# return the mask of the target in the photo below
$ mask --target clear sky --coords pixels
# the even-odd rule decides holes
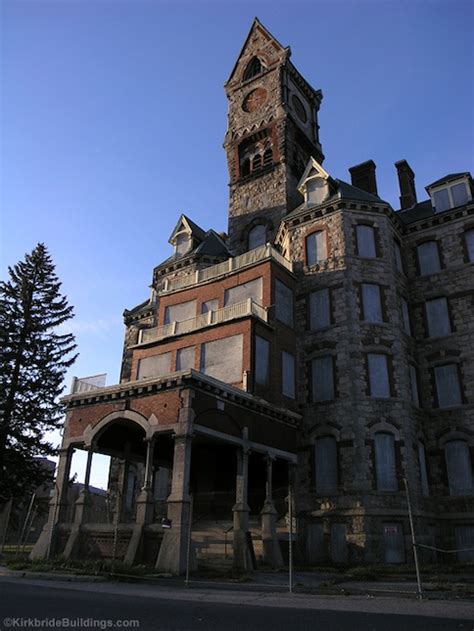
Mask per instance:
[[[118,381],[123,339],[122,312],[148,298],[152,268],[172,252],[167,240],[182,211],[204,228],[227,229],[228,177],[222,144],[226,128],[226,100],[223,88],[255,15],[283,45],[291,45],[292,60],[308,81],[325,94],[320,113],[320,137],[326,157],[325,168],[334,177],[349,180],[347,168],[370,158],[376,162],[379,194],[397,208],[399,194],[394,162],[405,157],[415,172],[419,200],[426,197],[424,186],[448,173],[474,169],[474,2],[470,0],[363,0],[239,2],[235,1],[56,0],[1,1],[1,274],[41,240],[47,244],[76,316],[70,327],[76,334],[81,354],[68,379],[107,371],[109,385]]]

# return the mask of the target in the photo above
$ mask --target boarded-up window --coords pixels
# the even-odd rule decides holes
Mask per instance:
[[[293,291],[286,285],[277,279],[275,281],[275,313],[277,319],[291,327],[293,326]]]
[[[405,550],[404,538],[402,524],[398,523],[384,523],[383,526],[384,554],[384,559],[386,563],[404,563],[406,559]]]
[[[175,248],[176,254],[182,255],[186,253],[190,249],[191,245],[191,237],[189,233],[181,233],[176,236],[175,242]]]
[[[178,322],[190,319],[196,317],[196,300],[186,302],[169,306],[165,308],[165,312],[164,323],[168,324],[175,321]]]
[[[417,250],[418,259],[420,274],[423,275],[428,275],[440,271],[441,267],[438,246],[436,241],[430,241],[418,245]]]
[[[154,377],[160,377],[172,372],[171,363],[171,352],[161,354],[148,357],[139,360],[138,365],[138,380]]]
[[[330,298],[329,289],[325,288],[309,294],[310,330],[317,330],[329,326],[331,323],[330,308]]]
[[[196,347],[192,346],[178,349],[176,359],[176,370],[179,371],[193,369],[195,366],[195,348]]]
[[[443,408],[462,404],[461,386],[460,388],[458,368],[456,364],[452,364],[448,365],[440,366],[434,368],[438,402],[439,407]]]
[[[456,549],[459,550],[457,557],[459,561],[466,562],[470,562],[474,561],[474,524],[469,525],[455,526],[455,535]]]
[[[383,354],[368,354],[368,365],[369,379],[370,397],[388,398],[391,396],[389,379],[388,374],[387,356]]]
[[[333,356],[324,356],[312,359],[312,387],[313,401],[317,402],[330,400],[334,399],[334,373]]]
[[[260,305],[262,301],[262,289],[263,285],[261,276],[258,278],[229,289],[225,290],[224,304],[225,306],[239,303],[250,298]]]
[[[474,262],[474,229],[470,229],[465,232],[466,250],[467,248],[468,261],[473,262]]]
[[[306,249],[307,265],[312,266],[321,261],[327,259],[327,248],[326,235],[325,231],[317,231],[306,237]]]
[[[453,201],[453,207],[457,207],[466,204],[468,201],[468,194],[467,189],[465,183],[460,183],[450,187],[450,190]]]
[[[251,250],[265,244],[266,242],[266,227],[263,225],[258,225],[251,229],[248,235],[248,249]]]
[[[295,360],[293,355],[282,350],[282,394],[287,397],[294,399],[295,397]]]
[[[363,225],[357,225],[356,228],[357,250],[357,254],[362,257],[369,258],[376,258],[375,232],[373,226]]]
[[[315,481],[316,491],[318,495],[323,495],[329,493],[337,492],[338,478],[337,444],[334,437],[328,436],[316,439],[315,444]]]
[[[255,379],[257,384],[265,385],[268,383],[269,365],[269,353],[270,345],[268,341],[257,335],[255,337]]]
[[[153,496],[155,500],[163,501],[166,500],[169,494],[169,487],[170,469],[160,466],[158,470],[154,473]]]
[[[219,303],[218,299],[212,299],[202,303],[201,310],[201,314],[205,314],[209,312],[217,311],[219,307]]]
[[[420,478],[422,491],[422,495],[429,496],[429,488],[427,472],[425,446],[420,440],[418,443],[418,454],[420,473]]]
[[[376,474],[377,490],[382,491],[397,491],[398,487],[396,467],[394,436],[388,433],[376,433],[374,438],[375,456]]]
[[[362,315],[364,320],[371,322],[383,322],[380,287],[376,284],[362,283],[361,287],[362,303]]]
[[[331,556],[331,560],[336,563],[346,563],[348,559],[347,538],[347,526],[343,523],[333,523],[331,526],[331,540],[330,544]]]
[[[473,485],[473,473],[469,447],[466,441],[460,440],[454,440],[446,443],[444,448],[450,495],[472,495],[474,490]]]
[[[410,363],[409,370],[410,382],[411,398],[412,402],[417,406],[419,406],[418,380],[416,367]]]
[[[451,331],[447,299],[442,297],[426,301],[425,305],[426,311],[426,316],[429,336],[434,337],[448,335]]]
[[[398,241],[394,239],[394,256],[396,269],[401,272],[403,272],[403,262],[402,258],[401,247]]]
[[[205,374],[220,380],[226,383],[238,383],[242,381],[242,370],[243,338],[242,334],[206,343],[201,346],[201,366],[200,370]]]
[[[326,548],[324,538],[324,528],[322,523],[308,523],[305,532],[304,540],[306,545],[305,555],[305,559],[308,564],[314,564],[326,560]]]
[[[403,297],[401,297],[402,319],[403,328],[405,332],[407,335],[411,335],[411,325],[409,312],[407,300]]]

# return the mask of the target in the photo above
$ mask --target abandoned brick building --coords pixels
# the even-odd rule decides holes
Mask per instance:
[[[120,384],[68,395],[65,432],[58,472],[58,493],[52,503],[49,522],[33,554],[40,557],[49,549],[69,555],[100,555],[155,564],[158,569],[180,574],[185,567],[192,494],[193,500],[193,561],[230,554],[236,567],[249,569],[255,561],[281,566],[287,550],[288,486],[291,482],[297,555],[307,565],[322,563],[404,562],[411,554],[405,483],[409,486],[418,541],[448,549],[474,547],[474,318],[474,254],[473,181],[469,172],[446,175],[426,187],[428,198],[418,203],[413,171],[404,159],[395,164],[400,186],[400,210],[394,209],[378,195],[373,161],[350,167],[351,185],[326,173],[317,117],[322,98],[296,70],[286,49],[255,19],[225,87],[230,107],[225,144],[230,178],[229,235],[203,230],[183,214],[170,237],[173,254],[153,270],[151,298],[125,313],[126,332]],[[115,463],[109,480],[115,509],[112,523],[90,523],[87,491],[93,451],[112,455]],[[65,490],[74,446],[90,450],[84,492],[73,507],[67,506]],[[473,560],[473,552],[459,552],[459,560]],[[161,518],[168,516],[170,528],[162,529]]]

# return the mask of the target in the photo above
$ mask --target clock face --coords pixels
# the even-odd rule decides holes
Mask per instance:
[[[307,114],[305,107],[299,97],[295,95],[292,96],[292,101],[293,107],[299,119],[304,123],[306,123],[308,119]]]
[[[267,99],[267,91],[263,88],[259,87],[250,92],[244,99],[242,105],[242,109],[246,112],[253,112],[260,108],[264,104]]]

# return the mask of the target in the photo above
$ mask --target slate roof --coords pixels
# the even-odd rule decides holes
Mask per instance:
[[[397,216],[406,224],[410,223],[433,216],[435,212],[430,199],[422,201],[416,204],[410,208],[403,210],[397,211]]]
[[[441,184],[446,183],[452,180],[458,179],[466,176],[470,176],[470,172],[463,172],[459,173],[456,173],[447,175],[439,179],[425,187],[425,188],[429,188],[435,186],[437,186]]]

